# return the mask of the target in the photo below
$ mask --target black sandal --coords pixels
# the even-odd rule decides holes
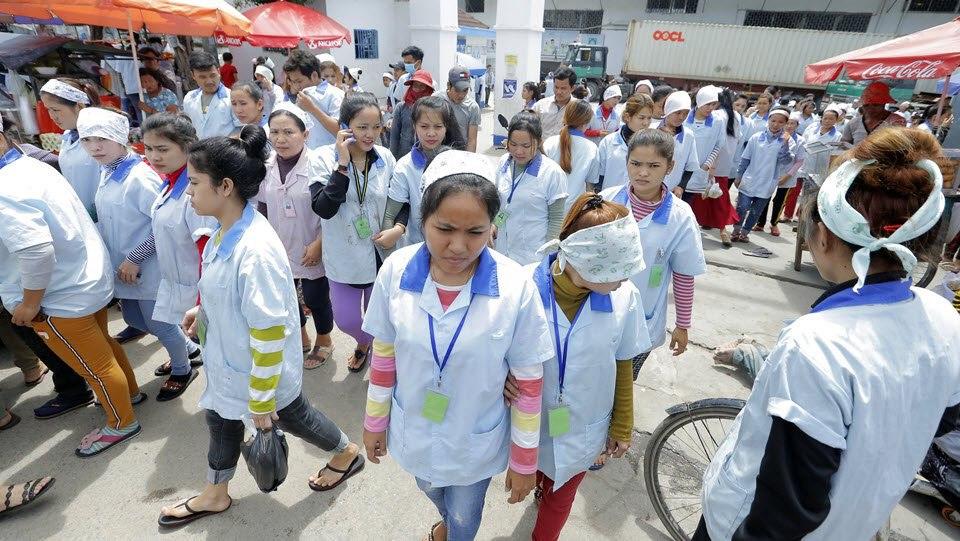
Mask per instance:
[[[359,366],[355,367],[348,366],[348,370],[352,373],[358,373],[363,371],[366,366],[370,353],[372,349],[372,343],[367,349],[366,353],[358,349],[355,349],[354,358],[363,360]]]
[[[195,511],[189,506],[189,502],[198,496],[194,496],[174,507],[174,509],[181,507],[185,508],[190,514],[183,517],[174,517],[161,514],[158,520],[159,526],[169,528],[182,526],[204,517],[222,513],[228,510],[232,505],[232,499],[231,497],[227,507],[221,511]]]
[[[20,504],[12,506],[10,501],[13,494],[13,490],[17,485],[12,485],[8,487],[5,496],[4,509],[0,511],[0,515],[19,509],[34,501],[50,489],[55,484],[55,477],[43,477],[23,484],[23,490]],[[34,491],[39,484],[46,479],[50,480],[36,494]]]
[[[198,368],[204,365],[201,355],[201,350],[198,349],[189,355],[190,363],[191,368]],[[155,369],[154,375],[159,377],[171,375],[172,370],[170,361],[168,360]]]
[[[0,427],[0,431],[8,430],[16,426],[22,420],[19,416],[8,410],[5,411],[10,415],[10,420],[5,424]]]
[[[444,524],[444,523],[443,519],[433,524],[428,535],[428,540],[431,541],[435,541],[435,537],[434,533],[438,527]]]
[[[326,486],[322,486],[308,480],[308,485],[312,490],[320,492],[333,490],[334,489],[348,479],[358,473],[364,468],[365,460],[362,454],[358,454],[354,459],[346,470],[337,469],[327,464],[318,473],[318,478],[324,469],[336,473],[341,474],[341,478],[336,482],[331,485]]]
[[[197,377],[199,373],[197,369],[191,369],[189,374],[182,376],[169,376],[161,388],[156,398],[157,402],[163,402],[172,400],[182,395]]]

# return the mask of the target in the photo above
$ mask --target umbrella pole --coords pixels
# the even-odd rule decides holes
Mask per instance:
[[[952,74],[948,74],[944,79],[943,88],[938,104],[937,115],[938,119],[940,119],[940,124],[935,135],[939,138],[944,127],[943,122],[941,117],[945,104],[949,88],[950,80]]]
[[[133,58],[136,66],[139,66],[139,61],[136,43],[134,39],[134,35],[132,23],[132,19],[129,9],[127,10],[128,20],[128,35]],[[137,81],[138,93],[140,101],[145,102],[144,97],[143,90],[138,76]]]

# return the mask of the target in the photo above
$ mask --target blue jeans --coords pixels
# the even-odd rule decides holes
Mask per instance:
[[[747,235],[752,231],[770,200],[770,198],[761,198],[748,196],[741,193],[738,195],[736,207],[737,212],[740,217],[740,221],[734,226],[734,235],[738,234],[742,232]]]
[[[491,480],[489,478],[468,486],[450,486],[435,488],[428,482],[416,477],[417,485],[436,506],[447,528],[447,541],[469,541],[475,538],[480,525],[486,493]]]
[[[152,318],[155,304],[154,300],[141,300],[121,299],[121,306],[123,318],[127,325],[156,336],[170,355],[171,375],[180,376],[191,373],[187,350],[189,340],[178,325],[157,321]]]

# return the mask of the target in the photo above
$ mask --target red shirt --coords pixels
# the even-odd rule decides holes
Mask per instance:
[[[224,64],[219,69],[221,77],[222,83],[228,88],[232,88],[233,84],[237,81],[237,71],[236,67],[232,64]]]

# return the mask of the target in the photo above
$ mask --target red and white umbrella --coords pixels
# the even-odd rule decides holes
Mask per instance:
[[[351,43],[351,32],[339,23],[326,15],[304,6],[282,0],[278,0],[246,11],[242,14],[251,21],[251,29],[249,34],[242,37],[221,33],[217,33],[217,41],[219,45],[239,46],[242,39],[254,46],[277,48],[296,48],[302,40],[306,46],[312,49],[319,48],[335,48]]]

